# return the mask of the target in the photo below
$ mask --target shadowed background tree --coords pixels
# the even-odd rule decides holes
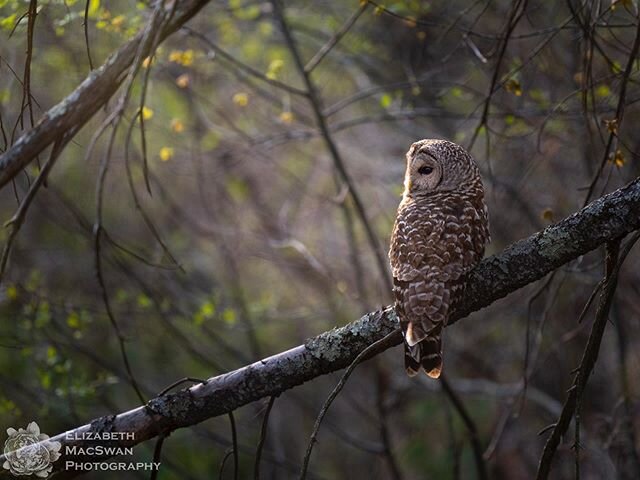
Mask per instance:
[[[134,408],[186,376],[194,383],[288,349],[392,302],[386,249],[402,187],[405,151],[419,138],[447,138],[469,148],[482,170],[491,224],[490,256],[640,176],[638,124],[640,23],[637,3],[584,1],[335,2],[172,1],[0,1],[0,217],[11,222],[0,233],[3,250],[0,282],[0,427],[20,427],[34,420],[51,436],[101,416]],[[326,415],[309,466],[307,478],[533,478],[538,470],[544,446],[556,422],[571,421],[567,435],[556,447],[550,478],[638,478],[638,374],[638,254],[623,242],[619,256],[613,246],[586,254],[447,330],[446,383],[405,377],[400,351],[395,348],[358,367]],[[317,413],[340,377],[339,373],[314,379],[271,400],[267,398],[234,411],[234,443],[228,418],[218,417],[172,433],[162,444],[160,479],[251,476],[259,462],[261,478],[297,478]],[[597,363],[585,386],[575,371],[599,324],[604,329]],[[135,460],[152,460],[155,444],[147,442],[136,448]],[[577,402],[568,414],[561,412],[575,379]]]

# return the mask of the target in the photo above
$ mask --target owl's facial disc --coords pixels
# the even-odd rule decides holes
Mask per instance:
[[[418,194],[423,193],[428,193],[434,191],[440,183],[442,179],[442,167],[439,161],[433,156],[426,152],[422,151],[417,153],[408,159],[407,171],[405,177],[405,192]]]

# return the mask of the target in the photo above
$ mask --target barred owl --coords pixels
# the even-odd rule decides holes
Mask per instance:
[[[490,239],[488,227],[488,215],[481,178],[473,158],[460,146],[444,140],[421,140],[412,144],[406,155],[407,162],[403,197],[399,206],[390,245],[389,257],[394,280],[395,307],[399,318],[405,341],[405,367],[409,375],[414,377],[422,368],[429,377],[439,378],[442,368],[442,333],[447,323],[451,306],[455,304],[464,287],[466,275],[483,257],[485,245]]]

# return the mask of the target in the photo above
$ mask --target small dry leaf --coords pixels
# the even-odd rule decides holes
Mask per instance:
[[[118,15],[111,20],[111,25],[117,29],[123,25],[125,21],[125,16],[123,15]]]
[[[617,149],[615,153],[611,153],[609,156],[608,160],[613,163],[614,163],[616,167],[621,168],[625,163],[625,157],[623,152],[621,149]]]
[[[614,135],[617,135],[618,131],[618,122],[617,118],[615,118],[610,120],[604,119],[603,122],[605,125],[608,131]]]
[[[505,89],[509,92],[517,96],[521,96],[522,94],[522,88],[520,83],[518,80],[511,78],[505,82]]]
[[[404,21],[405,25],[409,27],[410,28],[414,28],[417,26],[417,22],[414,18],[410,17],[407,17]]]
[[[279,116],[279,118],[281,122],[286,124],[290,124],[293,122],[294,116],[291,111],[283,111]]]
[[[190,76],[187,74],[183,74],[176,78],[176,83],[179,88],[187,88],[190,84]]]
[[[174,118],[171,122],[171,128],[175,133],[179,133],[183,132],[185,128],[183,123],[180,119]]]

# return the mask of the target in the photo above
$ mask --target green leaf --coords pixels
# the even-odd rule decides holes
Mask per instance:
[[[387,109],[391,106],[392,102],[392,98],[390,94],[386,93],[384,94],[383,94],[380,100],[380,104],[383,108]]]
[[[222,317],[223,321],[229,325],[234,325],[236,322],[236,315],[234,310],[230,308],[228,308],[223,311]]]
[[[78,329],[81,325],[80,318],[76,311],[72,311],[69,315],[67,319],[67,324],[70,328],[74,329]]]

